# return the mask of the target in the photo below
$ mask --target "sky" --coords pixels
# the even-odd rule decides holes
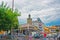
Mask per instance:
[[[27,19],[29,14],[31,14],[31,19],[32,17],[33,21],[37,20],[38,16],[42,21],[42,22],[46,24],[48,26],[56,25],[60,25],[60,0],[14,0],[14,8],[16,8],[20,11],[18,12],[21,12],[21,16],[18,17],[19,23],[22,24],[26,23],[27,20],[25,19]],[[10,8],[12,5],[12,0],[4,0],[0,0],[0,5],[2,1],[5,1],[3,2],[7,3],[7,4]]]

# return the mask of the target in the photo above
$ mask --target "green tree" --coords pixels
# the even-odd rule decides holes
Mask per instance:
[[[59,32],[58,28],[57,30],[56,28],[56,32]]]
[[[59,34],[59,29],[56,29],[57,37]]]
[[[11,8],[7,7],[7,4],[3,4],[5,3],[3,1],[2,4],[0,6],[0,30],[6,30],[4,31],[9,30],[12,28],[18,28],[18,24],[19,26],[18,21],[17,15],[18,16],[20,16],[19,12],[17,11],[19,10],[12,11]]]

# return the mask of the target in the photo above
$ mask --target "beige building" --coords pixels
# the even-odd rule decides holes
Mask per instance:
[[[26,24],[21,25],[21,28],[20,29],[22,28],[22,32],[26,34],[27,33],[28,34],[30,33],[31,34],[32,32],[43,32],[44,23],[40,19],[40,18],[37,18],[37,20],[34,21],[32,21],[31,15],[29,14],[27,19],[27,23]],[[27,32],[28,32],[28,33]]]
[[[52,26],[48,29],[50,29],[50,33],[56,33],[57,26],[56,28],[56,26]]]
[[[56,26],[53,26],[49,27],[44,27],[44,32],[51,34],[56,33],[57,26],[56,28]]]
[[[37,32],[39,30],[37,26],[33,25],[32,24],[32,19],[30,13],[27,19],[27,23],[22,25],[21,25],[23,33],[27,34],[31,34],[33,31]]]
[[[50,31],[49,27],[44,27],[44,33],[49,34],[50,32]]]

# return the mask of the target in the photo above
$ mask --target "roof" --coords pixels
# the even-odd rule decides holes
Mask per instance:
[[[33,25],[27,24],[23,24],[25,25],[22,25],[22,27],[30,27],[28,26],[33,27],[35,26]]]
[[[4,34],[5,31],[1,30],[3,31],[0,31],[0,34]]]
[[[42,22],[40,18],[37,18],[38,22]]]
[[[55,26],[53,26],[49,28],[53,29],[56,29],[58,27]]]

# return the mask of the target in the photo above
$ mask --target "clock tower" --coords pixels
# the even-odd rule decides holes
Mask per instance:
[[[31,25],[32,25],[32,19],[30,14],[29,14],[27,19],[27,23]]]

